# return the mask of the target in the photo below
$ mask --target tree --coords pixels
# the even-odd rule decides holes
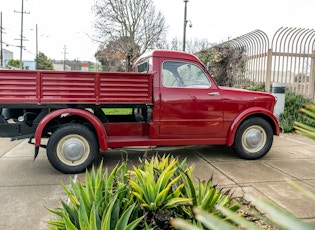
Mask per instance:
[[[202,51],[209,48],[211,45],[208,41],[207,39],[190,39],[186,41],[186,46],[187,48],[185,52],[186,52],[194,54]],[[183,41],[177,38],[178,37],[173,37],[171,41],[167,43],[161,44],[161,47],[159,48],[166,49],[181,51],[183,46]]]
[[[13,68],[11,67],[15,68],[19,68],[20,64],[20,60],[16,60],[12,59],[8,61],[7,65],[9,68]],[[23,67],[23,62],[22,64],[22,69]]]
[[[186,44],[187,52],[195,54],[196,53],[209,48],[211,46],[210,42],[206,39],[191,39],[186,42]]]
[[[124,41],[123,40],[125,39],[121,38],[116,41],[109,41],[105,48],[98,49],[100,50],[95,54],[96,58],[100,61],[102,65],[103,71],[115,71],[122,72],[129,68],[127,65],[129,64],[123,52],[120,51],[120,48]]]
[[[111,48],[108,46],[110,42],[115,42],[116,46],[112,47],[112,52],[121,54],[126,63],[127,69],[129,71],[131,65],[138,57],[149,49],[152,48],[161,41],[166,31],[165,20],[161,12],[157,12],[152,0],[97,0],[94,6],[94,10],[96,18],[95,26],[99,37],[97,40],[103,44],[102,48]]]
[[[42,70],[53,70],[54,68],[54,67],[52,63],[47,57],[44,53],[40,52],[39,51],[38,55],[37,55],[35,60],[37,64],[37,69]]]
[[[230,87],[233,86],[236,77],[244,75],[245,64],[243,56],[244,49],[236,49],[232,47],[225,44],[220,44],[218,45],[214,45],[210,48],[202,50],[196,54],[200,60],[208,66],[210,72],[214,77],[219,86],[228,86]],[[231,66],[236,66],[238,75],[235,75]]]

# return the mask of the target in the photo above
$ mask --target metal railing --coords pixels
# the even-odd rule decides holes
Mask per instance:
[[[291,89],[294,93],[302,94],[307,97],[315,99],[314,91],[315,85],[315,29],[310,29],[282,27],[274,35],[269,47],[269,40],[267,35],[261,30],[256,30],[236,38],[223,43],[220,45],[226,45],[238,52],[242,52],[242,57],[245,67],[244,71],[239,71],[238,67],[231,64],[230,73],[234,79],[234,85],[238,85],[248,81],[257,82],[265,82],[265,89],[269,93],[272,83],[280,83]]]

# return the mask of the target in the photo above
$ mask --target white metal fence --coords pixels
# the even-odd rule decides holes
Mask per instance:
[[[268,37],[263,31],[257,30],[228,41],[222,44],[229,46],[234,49],[242,52],[242,57],[245,64],[245,71],[239,71],[237,66],[231,65],[229,72],[233,77],[235,84],[241,84],[248,81],[259,82],[265,82],[266,91],[270,92],[271,83],[280,83],[291,89],[294,93],[302,94],[307,97],[315,99],[314,89],[315,85],[315,29],[309,29],[282,27],[274,34],[270,46]]]

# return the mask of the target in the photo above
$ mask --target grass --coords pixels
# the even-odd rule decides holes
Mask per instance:
[[[104,111],[104,113],[108,115],[128,115],[132,114],[132,108],[106,108],[102,110]]]

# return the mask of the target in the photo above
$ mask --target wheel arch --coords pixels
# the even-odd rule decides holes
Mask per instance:
[[[240,113],[232,123],[229,129],[228,136],[226,144],[228,146],[232,146],[234,143],[235,135],[240,124],[246,120],[255,117],[259,117],[265,119],[271,126],[273,130],[274,135],[279,135],[280,133],[280,129],[277,118],[276,119],[275,115],[268,110],[263,109],[254,107]]]
[[[64,108],[66,109],[61,109],[55,110],[46,115],[39,123],[36,129],[35,134],[35,147],[38,148],[41,144],[41,140],[44,128],[45,128],[48,123],[57,117],[62,115],[65,114],[70,114],[79,116],[85,119],[89,122],[91,123],[95,130],[98,139],[99,147],[102,151],[106,151],[108,147],[107,141],[107,136],[106,131],[101,121],[93,114],[92,113],[82,109],[70,108]]]

